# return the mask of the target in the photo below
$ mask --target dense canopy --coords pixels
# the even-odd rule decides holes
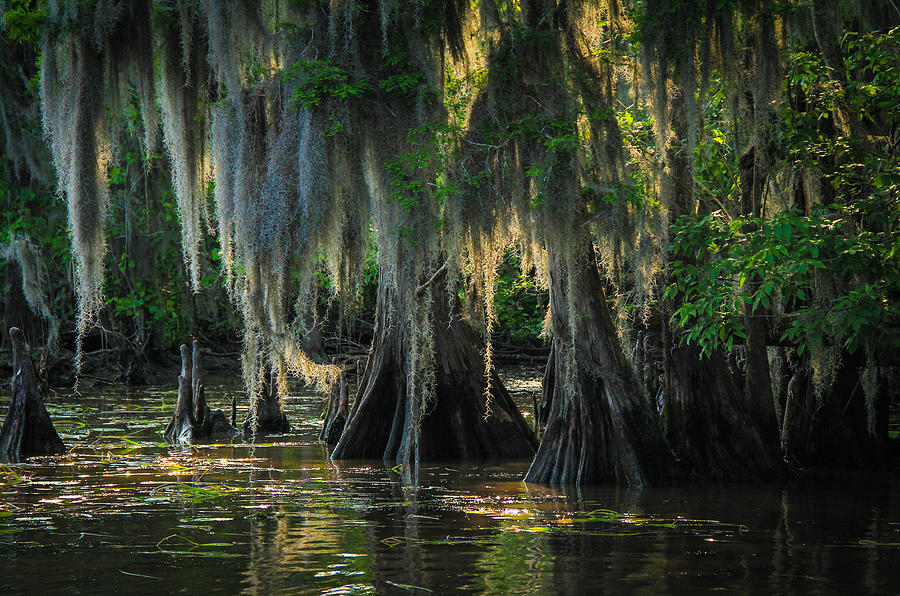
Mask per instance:
[[[74,261],[78,366],[83,341],[111,303],[127,310],[106,270],[118,262],[118,225],[133,256],[136,230],[164,224],[147,211],[134,229],[135,203],[169,195],[178,221],[187,301],[216,301],[211,286],[223,287],[241,315],[244,373],[251,404],[287,390],[291,373],[327,388],[340,374],[312,345],[324,318],[349,319],[377,275],[372,348],[333,458],[382,457],[411,465],[425,459],[535,457],[526,479],[535,482],[644,484],[679,476],[725,478],[772,476],[794,468],[880,466],[888,459],[891,380],[897,377],[900,216],[900,12],[893,1],[615,0],[432,1],[43,0],[3,2],[1,118],[5,146],[2,190],[10,206],[23,191],[51,184],[46,162],[53,162],[58,197],[65,199]],[[543,334],[551,347],[533,435],[494,370],[494,339],[503,324],[498,275],[510,262],[547,297]],[[39,271],[20,222],[4,221],[5,261],[19,264],[26,300],[56,334],[56,318],[38,286]],[[136,328],[151,328],[150,297],[128,310]],[[134,262],[121,270],[125,281],[140,275]],[[28,101],[40,96],[40,115]]]

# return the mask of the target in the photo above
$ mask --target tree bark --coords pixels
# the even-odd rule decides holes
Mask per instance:
[[[697,347],[692,345],[675,346],[676,340],[670,337],[666,360],[666,390],[662,416],[663,429],[666,439],[683,468],[691,476],[730,480],[770,476],[778,473],[782,468],[776,441],[767,441],[764,432],[758,424],[724,358],[719,352],[713,352],[707,359],[701,356]]]
[[[349,401],[348,388],[343,370],[330,391],[323,427],[318,439],[328,445],[334,445],[338,442],[346,424],[349,407]],[[336,364],[336,359],[332,359],[332,364]]]
[[[670,453],[659,430],[657,414],[650,400],[643,393],[621,348],[606,300],[603,281],[594,259],[592,247],[588,244],[581,262],[568,267],[550,250],[550,304],[553,327],[554,368],[545,389],[551,396],[547,424],[536,456],[525,478],[526,482],[558,484],[586,484],[608,482],[639,487],[669,475],[672,463]],[[568,305],[575,305],[576,311],[571,313]]]
[[[19,462],[30,456],[57,455],[65,452],[65,447],[55,429],[39,392],[34,368],[26,349],[24,337],[19,328],[13,327],[9,330],[13,351],[13,364],[12,399],[6,418],[0,431],[0,462]]]
[[[421,461],[507,459],[528,459],[534,454],[535,442],[533,434],[497,375],[492,375],[488,400],[484,386],[483,361],[478,349],[479,338],[471,327],[451,313],[446,299],[440,295],[433,301],[435,369],[434,397],[416,425],[416,410],[407,393],[407,373],[410,367],[411,343],[407,332],[399,322],[391,320],[392,302],[399,299],[398,294],[381,279],[376,310],[376,326],[372,347],[359,384],[358,395],[343,433],[332,454],[333,459],[381,458],[411,465]]]
[[[882,468],[888,464],[888,400],[886,382],[880,381],[872,405],[875,424],[870,427],[868,405],[859,379],[863,364],[863,356],[858,354],[844,354],[833,384],[823,396],[817,396],[807,366],[801,366],[791,379],[788,388],[781,437],[786,460],[795,468],[844,469],[871,469]]]

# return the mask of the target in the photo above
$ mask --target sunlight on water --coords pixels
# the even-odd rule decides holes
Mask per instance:
[[[51,396],[48,405],[69,451],[65,456],[0,467],[0,593],[58,591],[93,593],[124,591],[364,594],[369,593],[554,593],[689,592],[717,590],[773,592],[820,591],[840,593],[889,592],[900,584],[900,516],[889,483],[776,486],[691,485],[640,492],[608,488],[562,490],[520,482],[529,462],[500,465],[439,464],[421,469],[418,487],[403,486],[399,472],[380,462],[331,462],[315,438],[322,399],[302,395],[289,399],[286,409],[296,429],[291,435],[268,437],[258,444],[166,446],[160,438],[176,395],[171,391],[149,390]],[[224,406],[223,386],[208,392]]]

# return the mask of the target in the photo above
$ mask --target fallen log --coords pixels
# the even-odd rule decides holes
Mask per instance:
[[[54,427],[40,393],[33,364],[26,350],[24,337],[19,328],[13,327],[8,331],[12,341],[13,363],[12,397],[7,416],[0,431],[0,462],[19,462],[30,456],[57,455],[65,452],[65,447]]]

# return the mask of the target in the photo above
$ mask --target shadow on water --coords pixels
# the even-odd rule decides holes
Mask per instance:
[[[296,430],[289,435],[264,438],[254,445],[207,445],[173,448],[161,443],[161,433],[176,396],[173,391],[148,391],[55,396],[47,404],[70,451],[66,456],[0,468],[0,593],[156,591],[198,593],[457,593],[692,593],[716,590],[761,593],[887,593],[900,587],[900,514],[894,481],[853,477],[769,485],[696,484],[638,491],[598,487],[562,490],[520,482],[529,463],[422,466],[416,487],[403,482],[403,470],[377,462],[331,462],[316,438],[322,398],[302,395],[290,398],[286,408]],[[210,390],[212,405],[229,403],[226,386]]]

